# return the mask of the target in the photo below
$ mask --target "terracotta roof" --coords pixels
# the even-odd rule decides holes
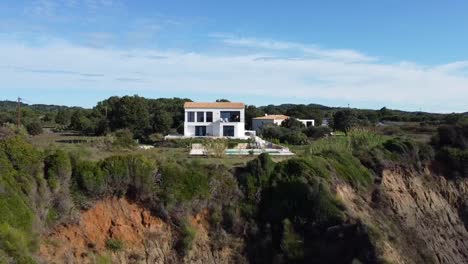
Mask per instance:
[[[224,109],[244,109],[244,103],[234,102],[187,102],[184,104],[184,108],[189,108],[194,109],[192,108],[199,109],[207,108]]]
[[[289,118],[289,116],[283,115],[265,115],[267,116],[263,116],[254,118],[252,119],[261,120],[284,120]]]

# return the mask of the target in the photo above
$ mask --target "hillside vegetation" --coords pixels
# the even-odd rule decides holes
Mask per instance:
[[[315,105],[246,106],[246,120],[265,114],[286,114],[294,117],[280,126],[266,127],[260,134],[272,141],[288,145],[297,155],[292,158],[273,158],[269,156],[189,158],[186,150],[195,140],[163,141],[162,134],[178,132],[183,126],[183,103],[189,99],[147,99],[136,96],[110,97],[91,109],[23,105],[23,127],[15,128],[15,103],[0,103],[0,200],[0,263],[194,263],[468,263],[468,166],[468,127],[465,116],[399,112],[384,108],[380,110],[338,109]],[[331,127],[304,128],[295,118],[329,119]],[[136,140],[157,146],[151,151],[136,150]],[[226,145],[236,145],[237,141],[227,141]]]
[[[79,221],[81,212],[92,209],[98,201],[112,197],[121,197],[147,208],[153,216],[168,224],[173,233],[173,251],[164,252],[176,261],[186,262],[191,258],[197,258],[200,248],[200,227],[191,223],[194,215],[203,215],[210,242],[207,246],[215,253],[231,248],[227,262],[276,263],[383,263],[400,258],[412,262],[427,260],[438,262],[439,252],[428,252],[423,244],[415,245],[418,253],[411,255],[401,248],[413,233],[394,239],[391,233],[400,223],[379,209],[372,209],[369,204],[385,201],[381,184],[392,179],[385,176],[390,171],[423,175],[432,168],[442,171],[445,178],[432,173],[426,181],[438,181],[436,177],[450,181],[459,181],[466,174],[463,157],[467,135],[464,124],[451,127],[441,127],[431,146],[405,138],[386,136],[359,129],[350,130],[348,136],[332,137],[315,141],[297,157],[275,163],[266,153],[242,165],[231,167],[215,162],[209,164],[198,159],[182,159],[161,155],[156,157],[143,154],[118,154],[96,161],[90,161],[80,152],[62,150],[53,147],[39,150],[32,146],[25,136],[6,133],[0,143],[0,262],[37,263],[44,259],[63,262],[68,255],[46,255],[39,247],[60,247],[60,243],[47,239],[47,234],[64,224]],[[118,262],[121,257],[146,258],[126,251],[126,239],[118,237],[102,238],[106,242],[102,251],[73,257],[78,261],[90,261],[91,255]],[[458,202],[452,205],[461,221],[466,221],[466,206]],[[374,210],[375,217],[365,218],[354,209],[356,201],[362,201],[359,210]],[[463,255],[441,252],[442,256],[451,259],[463,259]],[[351,190],[357,198],[348,200],[350,194],[344,195],[343,190]],[[467,193],[454,193],[462,202]],[[158,237],[146,237],[145,240],[160,241]],[[391,250],[386,249],[383,245],[390,245]]]

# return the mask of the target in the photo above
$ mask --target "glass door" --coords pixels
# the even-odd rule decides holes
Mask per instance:
[[[206,126],[196,126],[195,129],[195,136],[206,136]]]

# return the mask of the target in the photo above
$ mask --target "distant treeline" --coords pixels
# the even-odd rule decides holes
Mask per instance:
[[[102,135],[122,129],[128,129],[138,138],[144,140],[155,135],[159,136],[170,133],[183,133],[184,112],[183,103],[192,100],[185,98],[169,98],[149,99],[135,95],[135,96],[112,97],[100,102],[92,109],[51,105],[34,105],[22,104],[21,111],[21,122],[25,127],[36,128],[40,125],[62,130],[69,129],[79,131],[87,135]],[[257,107],[253,105],[247,105],[245,113],[246,128],[250,130],[252,118],[269,114],[284,114],[294,118],[315,119],[317,127],[322,124],[322,120],[326,119],[333,129],[346,131],[346,126],[334,123],[334,119],[338,117],[350,124],[358,124],[364,126],[371,126],[383,121],[408,122],[423,122],[435,124],[448,123],[453,124],[466,117],[466,114],[451,114],[447,115],[421,112],[407,112],[383,108],[379,110],[336,108],[315,104],[283,104],[281,105],[270,105]],[[0,124],[16,123],[17,109],[17,102],[3,101],[0,104]],[[317,131],[309,131],[308,134],[313,134]],[[34,131],[38,129],[30,129]]]

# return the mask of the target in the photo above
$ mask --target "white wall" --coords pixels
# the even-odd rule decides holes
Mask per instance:
[[[207,108],[205,109],[185,109],[184,135],[184,136],[191,137],[195,137],[195,126],[207,126],[207,134],[213,136],[223,136],[223,130],[222,126],[227,125],[234,126],[234,133],[235,137],[245,137],[245,109],[211,109]],[[221,111],[240,111],[240,122],[221,122]],[[196,112],[204,112],[204,122],[196,122],[197,118]],[[188,112],[195,112],[195,122],[187,122],[188,118]],[[213,112],[213,122],[206,122],[206,112]]]
[[[306,128],[307,126],[307,122],[311,122],[313,124],[310,126],[315,126],[315,120],[313,119],[296,119],[299,121],[303,123]]]

